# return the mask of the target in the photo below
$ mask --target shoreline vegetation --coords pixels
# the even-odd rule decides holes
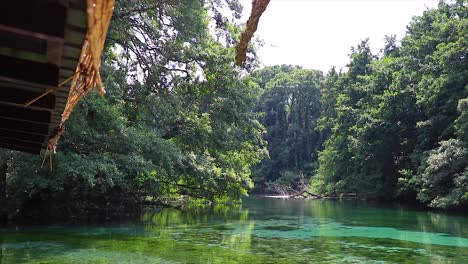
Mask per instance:
[[[311,193],[307,191],[303,191],[297,193],[281,195],[268,194],[262,195],[252,195],[255,197],[273,198],[288,199],[365,199],[360,197],[355,193],[345,193],[337,195],[322,195]]]
[[[328,73],[290,65],[260,67],[256,52],[257,41],[248,48],[247,60],[242,68],[234,66],[235,46],[243,27],[240,21],[242,9],[235,1],[131,1],[117,0],[104,51],[100,73],[108,95],[101,97],[93,91],[77,105],[57,147],[52,170],[40,167],[42,157],[0,149],[0,220],[54,213],[77,216],[87,211],[110,207],[120,212],[158,201],[186,199],[207,204],[238,202],[250,193],[272,193],[288,195],[295,198],[348,196],[352,198],[389,202],[419,203],[430,209],[461,210],[468,208],[468,9],[465,0],[441,1],[438,7],[410,20],[405,37],[386,36],[386,46],[376,54],[372,53],[368,38],[351,48],[347,69],[332,68]]]
[[[327,73],[286,65],[266,67],[252,73],[253,78],[263,91],[255,109],[267,131],[264,138],[268,143],[269,158],[261,161],[253,170],[254,191],[283,194],[292,194],[297,190],[306,190],[310,193],[328,196],[344,193],[356,193],[363,198],[375,200],[420,203],[432,208],[445,209],[468,208],[468,71],[468,41],[466,37],[468,16],[467,1],[440,2],[438,8],[426,10],[421,17],[414,17],[407,27],[407,33],[401,40],[393,36],[386,36],[386,46],[378,53],[372,53],[368,38],[352,48],[347,70],[333,68]]]

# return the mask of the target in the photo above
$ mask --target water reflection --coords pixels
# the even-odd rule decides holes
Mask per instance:
[[[461,216],[455,216],[446,214],[427,211],[419,211],[406,209],[396,206],[391,206],[383,207],[377,204],[358,200],[292,200],[270,199],[252,199],[248,201],[249,207],[253,212],[258,212],[257,218],[269,218],[273,211],[277,218],[282,216],[300,218],[309,217],[319,219],[329,219],[347,226],[360,226],[387,227],[404,230],[415,231],[445,233],[450,234],[455,236],[468,237],[468,222],[467,217]]]
[[[448,263],[462,263],[468,256],[467,217],[420,211],[414,211],[396,207],[380,207],[375,204],[366,204],[360,201],[311,201],[250,198],[240,205],[219,205],[212,207],[188,207],[183,210],[173,209],[146,210],[138,222],[116,224],[104,226],[62,226],[22,227],[17,230],[5,230],[0,233],[0,263],[276,263],[363,263],[367,262]]]

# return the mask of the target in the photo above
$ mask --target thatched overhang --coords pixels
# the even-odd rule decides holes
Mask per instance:
[[[100,59],[112,12],[114,0],[16,0],[3,2],[0,14],[0,147],[37,154],[43,149],[52,150],[63,131],[64,125],[74,107],[80,98],[96,87],[100,93],[104,93],[99,74]]]

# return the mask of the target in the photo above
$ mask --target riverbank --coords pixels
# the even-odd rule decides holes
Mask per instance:
[[[345,193],[338,195],[327,195],[315,194],[308,191],[298,191],[300,192],[296,192],[288,194],[280,194],[282,195],[274,194],[255,194],[252,196],[263,198],[267,198],[288,199],[366,199],[360,197],[355,193]]]

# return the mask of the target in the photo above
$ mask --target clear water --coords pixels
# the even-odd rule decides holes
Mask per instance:
[[[423,211],[414,211],[396,207],[383,207],[358,201],[313,201],[249,198],[242,205],[205,208],[195,207],[184,210],[168,209],[146,211],[139,221],[98,226],[52,226],[18,227],[0,230],[0,264],[21,263],[193,263],[400,263],[468,263],[468,217]]]

